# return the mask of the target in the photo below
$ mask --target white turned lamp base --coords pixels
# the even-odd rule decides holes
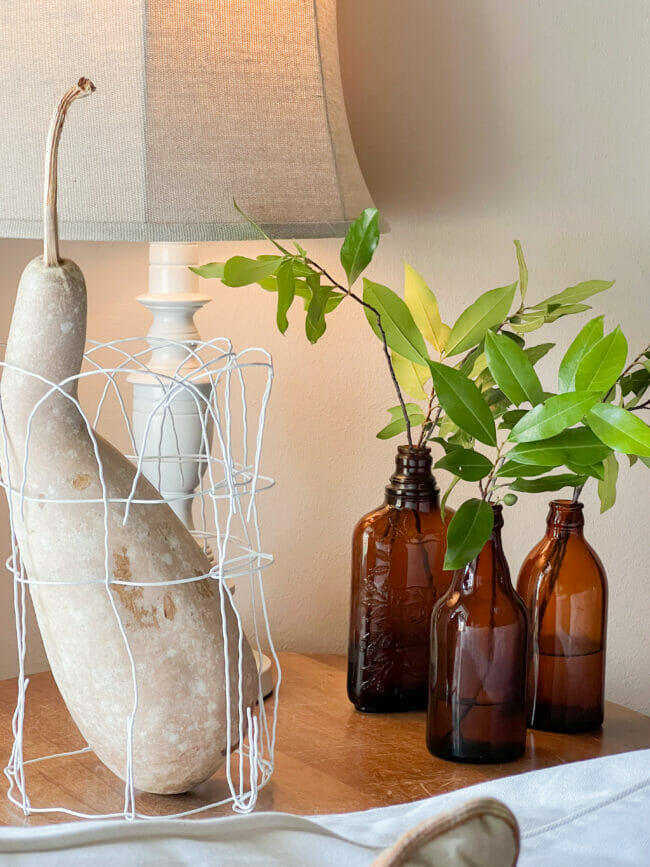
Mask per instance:
[[[252,650],[260,677],[263,697],[266,698],[274,691],[274,679],[271,659],[264,654],[260,655],[257,650]]]
[[[152,313],[153,321],[147,336],[152,352],[147,364],[149,370],[161,375],[160,379],[150,374],[131,374],[128,379],[133,385],[133,429],[139,454],[144,454],[143,473],[169,502],[172,508],[191,532],[195,529],[192,516],[193,493],[200,481],[205,465],[198,461],[184,461],[181,466],[173,461],[161,461],[160,456],[173,459],[177,455],[200,455],[209,452],[212,430],[198,402],[189,394],[181,394],[169,403],[165,411],[151,415],[172,381],[181,374],[208,398],[211,382],[197,371],[201,363],[191,353],[201,338],[193,317],[211,298],[199,292],[199,278],[188,269],[198,263],[198,245],[180,243],[150,244],[149,292],[136,299]],[[193,370],[197,370],[196,379],[191,376]]]

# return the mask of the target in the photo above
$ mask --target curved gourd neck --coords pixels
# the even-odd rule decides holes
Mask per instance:
[[[43,256],[46,266],[54,266],[62,264],[59,253],[58,236],[57,197],[58,187],[58,153],[61,134],[68,110],[75,100],[88,95],[95,90],[94,84],[86,78],[81,78],[77,84],[67,90],[61,98],[58,103],[51,121],[47,142],[45,162],[44,195],[44,249]]]

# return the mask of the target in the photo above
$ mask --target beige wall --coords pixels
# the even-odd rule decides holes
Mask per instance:
[[[650,73],[650,14],[645,0],[545,0],[492,0],[340,0],[342,64],[352,130],[367,181],[392,230],[383,240],[371,273],[375,279],[399,288],[403,260],[409,261],[430,280],[450,321],[477,292],[516,279],[512,238],[522,239],[531,271],[531,294],[541,296],[588,277],[616,277],[618,286],[599,303],[610,326],[620,320],[633,348],[647,342],[650,326],[647,289],[650,272],[650,117],[646,88]],[[380,502],[392,461],[395,442],[381,443],[374,436],[394,402],[379,346],[358,309],[345,303],[331,318],[327,336],[314,348],[306,343],[298,308],[285,338],[275,333],[273,299],[256,289],[228,290],[214,282],[204,285],[215,299],[199,317],[203,334],[226,333],[239,346],[264,344],[273,352],[276,374],[265,448],[265,469],[278,480],[262,507],[264,540],[277,562],[266,574],[273,628],[281,649],[344,651],[346,641],[350,534],[356,518]],[[622,469],[617,508],[601,517],[593,490],[586,492],[587,532],[608,567],[611,592],[607,694],[613,699],[650,711],[648,473],[646,468]],[[146,286],[147,249],[143,244],[65,244],[65,252],[80,262],[89,283],[90,333],[102,339],[147,331],[147,317],[131,299]],[[543,530],[547,501],[526,496],[507,514],[506,545],[513,573]],[[35,242],[1,241],[0,246],[0,333],[5,333],[21,268],[39,249]],[[15,673],[10,583],[6,576],[0,596],[0,677]],[[261,244],[206,246],[205,260],[264,250]],[[335,269],[338,244],[323,241],[310,244],[315,256]],[[35,671],[45,663],[36,641],[29,665]],[[560,341],[569,336],[569,323],[554,330]],[[0,555],[5,558],[7,542],[3,532]]]

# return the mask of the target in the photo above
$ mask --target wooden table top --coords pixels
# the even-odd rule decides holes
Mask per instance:
[[[650,747],[650,717],[608,702],[603,730],[581,735],[566,735],[529,731],[526,756],[514,762],[498,765],[463,765],[436,759],[427,752],[424,737],[424,712],[368,716],[354,711],[345,693],[345,658],[337,655],[308,655],[280,653],[283,676],[280,699],[275,775],[260,793],[257,809],[309,814],[352,811],[412,801],[500,777],[568,762]],[[33,806],[63,805],[82,812],[110,812],[122,810],[124,785],[90,753],[27,766],[27,789]],[[26,705],[25,758],[78,749],[84,744],[66,710],[49,672],[30,676]],[[189,809],[224,797],[224,783],[217,777],[184,796],[138,796],[139,811],[162,815]],[[11,722],[16,696],[16,680],[0,681],[0,761],[5,765],[11,748]],[[30,825],[68,821],[66,814],[33,814],[27,817],[1,794],[0,799],[0,824]],[[230,806],[201,816],[230,813]]]

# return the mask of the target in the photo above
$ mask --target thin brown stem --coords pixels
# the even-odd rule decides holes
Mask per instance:
[[[497,447],[497,451],[494,463],[492,469],[488,475],[484,487],[484,494],[482,490],[482,498],[489,503],[497,485],[497,475],[496,475],[505,461],[505,456],[501,457],[501,453],[504,444]]]
[[[433,433],[438,422],[443,408],[439,405],[436,409],[435,415],[432,419],[430,428],[427,433],[424,442],[424,446],[431,438]]]
[[[43,256],[45,264],[49,266],[55,266],[60,264],[58,240],[57,205],[57,184],[58,152],[60,139],[67,112],[72,103],[77,99],[88,95],[95,91],[95,86],[89,79],[81,78],[77,84],[67,90],[61,98],[53,115],[48,135],[45,162],[44,199],[44,251]]]
[[[329,281],[333,287],[338,289],[369,311],[375,316],[383,345],[383,349],[389,370],[402,412],[405,421],[407,437],[409,446],[413,446],[411,425],[405,403],[393,366],[385,332],[379,311],[373,306],[357,295],[349,288],[344,286],[334,278],[321,266],[309,258],[304,258],[306,263],[315,269]]]
[[[427,408],[425,419],[422,425],[420,436],[418,443],[418,447],[423,447],[425,440],[425,436],[427,436],[427,426],[430,420],[433,406],[433,402],[435,397],[435,390],[432,385],[432,389]]]

